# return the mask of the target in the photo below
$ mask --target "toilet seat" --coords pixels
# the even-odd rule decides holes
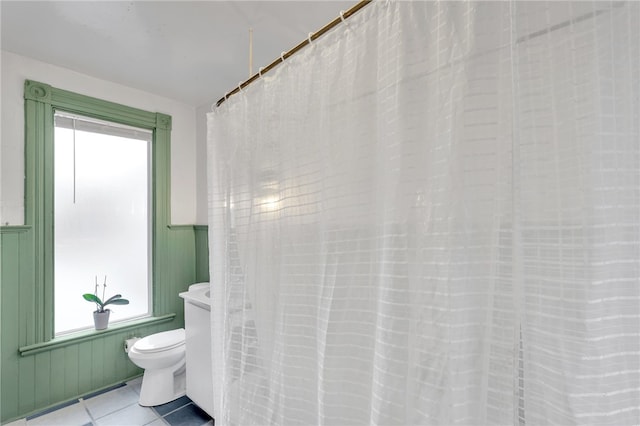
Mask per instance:
[[[155,353],[169,350],[185,344],[185,330],[181,328],[179,329],[171,330],[154,334],[143,338],[135,343],[134,348],[141,353]]]

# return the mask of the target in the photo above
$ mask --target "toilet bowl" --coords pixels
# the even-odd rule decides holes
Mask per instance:
[[[185,361],[185,330],[181,328],[150,335],[139,340],[129,349],[129,357],[132,362],[145,370],[140,393],[139,404],[143,406],[157,406],[174,400],[185,395]]]

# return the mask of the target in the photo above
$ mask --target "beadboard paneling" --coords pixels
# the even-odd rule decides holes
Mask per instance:
[[[204,225],[194,225],[195,235],[196,259],[196,280],[199,282],[205,282],[209,281],[209,256],[208,233],[208,226]]]
[[[196,247],[194,226],[170,226],[171,117],[161,113],[145,111],[63,90],[44,83],[27,80],[24,86],[25,112],[25,226],[0,228],[2,299],[0,333],[1,338],[0,421],[5,422],[123,381],[143,372],[130,362],[123,349],[124,339],[184,326],[183,301],[177,296],[196,280]],[[82,114],[119,123],[153,130],[152,170],[153,188],[152,205],[153,227],[153,314],[160,318],[154,322],[133,322],[123,328],[114,326],[108,333],[79,333],[76,340],[57,339],[55,347],[48,344],[54,336],[53,311],[54,290],[53,275],[53,116],[56,109]]]
[[[33,271],[34,257],[34,235],[30,226],[18,227],[0,227],[1,275],[2,297],[0,333],[1,343],[1,370],[0,379],[2,406],[0,422],[10,421],[140,375],[143,371],[131,363],[123,349],[123,340],[135,336],[143,336],[157,332],[184,326],[183,301],[178,295],[196,281],[196,261],[201,255],[197,254],[194,226],[175,227],[162,232],[161,241],[163,248],[162,262],[157,265],[154,288],[157,314],[176,312],[175,320],[161,324],[140,326],[30,355],[20,356],[18,348],[34,343],[36,339],[36,315],[34,297],[35,279]]]

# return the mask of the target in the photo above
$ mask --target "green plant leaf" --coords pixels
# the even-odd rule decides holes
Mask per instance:
[[[120,305],[125,305],[129,304],[129,301],[126,299],[118,298],[120,299],[114,299],[112,298],[108,301],[104,303],[105,307],[107,304]]]
[[[86,293],[88,294],[83,294],[83,298],[88,301],[93,303],[97,303],[97,304],[102,306],[104,305],[100,298],[93,294],[92,294]]]
[[[112,303],[113,300],[122,298],[122,296],[121,294],[117,294],[107,299],[104,303],[105,305],[111,303]]]

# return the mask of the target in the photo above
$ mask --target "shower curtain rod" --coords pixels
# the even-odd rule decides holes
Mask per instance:
[[[312,41],[320,37],[343,21],[348,18],[373,1],[374,0],[362,0],[346,11],[341,12],[339,16],[314,33],[310,34],[308,39],[306,39],[288,51],[283,53],[281,56],[259,71],[230,91],[223,97],[216,102],[216,107],[218,107],[227,100],[227,98],[237,93],[258,79],[263,75],[274,68],[281,63],[306,46]]]

